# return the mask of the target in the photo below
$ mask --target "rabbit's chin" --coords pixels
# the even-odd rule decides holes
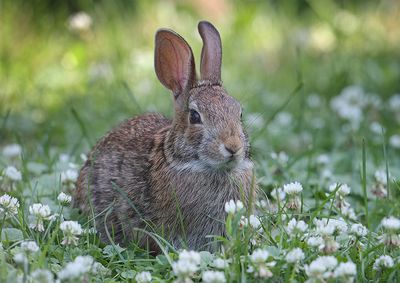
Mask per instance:
[[[210,170],[219,171],[244,171],[252,168],[252,162],[249,160],[239,157],[235,158],[228,158],[221,160],[215,160],[207,158],[206,158],[202,160],[201,159],[198,161],[204,164],[202,165]]]
[[[211,165],[210,163],[211,167],[212,167],[217,170],[233,170],[237,168],[238,168],[240,163],[243,162],[243,159],[228,159],[228,160],[220,162],[213,162]]]
[[[243,158],[228,159],[222,160],[216,160],[208,158],[200,158],[199,159],[183,162],[174,162],[170,163],[170,168],[176,171],[206,172],[224,172],[229,174],[232,173],[237,173],[242,172],[253,169],[253,164],[251,160]]]

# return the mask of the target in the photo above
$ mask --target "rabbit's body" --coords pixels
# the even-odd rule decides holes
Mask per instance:
[[[78,179],[75,205],[85,212],[90,211],[88,200],[92,202],[95,215],[99,215],[97,222],[97,228],[103,240],[108,241],[109,235],[120,243],[133,240],[144,246],[149,242],[151,250],[159,250],[151,238],[139,233],[137,228],[158,232],[177,248],[187,246],[192,249],[214,249],[216,245],[206,245],[213,239],[206,236],[223,235],[225,217],[224,204],[231,199],[248,201],[250,193],[255,191],[252,187],[252,163],[249,156],[249,143],[240,122],[241,109],[240,104],[226,93],[220,82],[220,73],[214,77],[213,68],[205,64],[210,63],[220,69],[220,58],[207,58],[207,50],[202,52],[202,81],[197,81],[195,73],[191,50],[184,40],[170,31],[160,30],[156,37],[156,71],[160,81],[175,93],[175,116],[172,121],[158,114],[148,114],[126,121],[106,135],[93,149],[81,171]],[[211,24],[204,22],[198,26],[202,37],[206,37],[205,44],[212,42],[218,34]]]

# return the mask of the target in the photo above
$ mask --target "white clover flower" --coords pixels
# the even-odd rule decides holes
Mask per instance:
[[[263,209],[268,209],[269,205],[267,201],[262,199],[263,200],[257,200],[256,203],[257,206]]]
[[[389,139],[389,145],[394,148],[400,149],[400,135],[392,135]]]
[[[324,241],[322,237],[318,236],[314,237],[314,236],[307,238],[307,244],[312,247],[318,247],[324,244]]]
[[[316,228],[316,233],[322,236],[329,236],[333,235],[336,229],[336,228],[332,223],[328,223],[324,225],[318,225]]]
[[[51,211],[49,206],[48,205],[44,205],[40,203],[34,203],[36,204],[32,204],[29,208],[29,213],[35,217],[34,223],[29,224],[29,227],[36,230],[40,232],[44,231],[44,227],[43,222],[45,220],[49,220],[51,216]]]
[[[246,272],[251,273],[253,273],[255,277],[258,277],[266,279],[272,277],[273,275],[273,274],[269,268],[275,266],[276,262],[274,261],[266,263],[264,262],[257,262],[255,266],[251,266],[251,264],[246,271]]]
[[[276,115],[274,121],[280,126],[284,126],[282,127],[289,126],[292,122],[293,117],[292,114],[287,112],[281,111]]]
[[[308,96],[306,102],[307,100],[307,105],[311,108],[316,108],[320,106],[321,104],[321,99],[319,95],[314,93]]]
[[[317,157],[316,161],[318,164],[325,165],[329,164],[331,161],[331,160],[328,154],[321,154]]]
[[[78,171],[75,169],[70,168],[65,171],[61,173],[61,179],[62,183],[71,183],[76,182],[76,181],[78,177]]]
[[[349,86],[344,88],[340,94],[332,99],[330,105],[333,110],[337,113],[339,117],[345,120],[349,121],[353,129],[358,129],[363,118],[363,108],[367,105],[367,101],[366,96],[363,90],[360,86]]]
[[[62,163],[68,163],[70,159],[70,156],[69,155],[65,153],[61,153],[59,156],[59,161]]]
[[[370,127],[369,127],[372,133],[379,135],[382,134],[382,128],[385,132],[385,128],[379,123],[380,122],[374,121],[370,124]]]
[[[229,265],[229,264],[228,260],[225,260],[220,258],[216,258],[212,263],[212,266],[218,269],[224,269],[228,267]]]
[[[312,117],[314,118],[311,118],[310,122],[310,126],[315,129],[319,129],[317,130],[324,128],[326,123],[322,118],[316,117]]]
[[[53,221],[60,220],[60,222],[63,222],[64,220],[64,216],[63,214],[55,213],[51,215],[48,219],[48,220]]]
[[[48,270],[44,269],[37,269],[31,273],[31,277],[33,281],[33,282],[48,283],[54,283],[54,276],[52,272]]]
[[[336,252],[339,248],[340,246],[338,242],[333,238],[331,237],[325,237],[324,242],[320,247],[319,245],[319,250],[326,254],[332,253]]]
[[[243,203],[239,200],[237,200],[236,203],[236,210],[239,211],[243,209],[244,207]]]
[[[299,194],[303,189],[301,184],[297,182],[295,182],[293,183],[285,184],[283,189],[286,194],[288,198],[288,200],[286,204],[287,208],[293,210],[297,210],[299,209],[301,204],[300,201]]]
[[[45,218],[49,217],[51,215],[51,211],[49,206],[48,205],[44,205],[40,203],[33,203],[29,208],[29,210],[30,214],[31,214],[38,217]]]
[[[6,145],[3,149],[3,156],[8,157],[15,157],[20,155],[22,151],[22,149],[20,145],[18,144],[9,144],[11,145]]]
[[[355,223],[357,224],[353,224],[350,228],[350,233],[355,235],[359,237],[365,237],[368,233],[368,229],[366,227],[359,223]]]
[[[398,235],[394,233],[385,233],[378,238],[380,238],[380,242],[386,245],[387,246],[399,247],[400,245],[400,235]]]
[[[375,94],[369,94],[367,98],[368,98],[367,103],[367,105],[371,106],[373,108],[378,109],[382,107],[382,100],[379,95]]]
[[[199,253],[195,251],[190,251],[184,250],[179,253],[179,260],[181,260],[194,263],[194,264],[199,265],[201,262],[201,258],[200,253]]]
[[[7,194],[5,194],[0,197],[0,216],[5,215],[5,217],[10,217],[11,215],[15,215],[18,213],[18,209],[20,205],[18,200],[15,198]]]
[[[286,194],[291,195],[298,195],[303,189],[302,185],[298,182],[291,182],[293,183],[285,184],[283,188],[283,189]]]
[[[72,200],[72,196],[68,195],[63,192],[62,192],[58,195],[57,199],[60,203],[60,204],[64,206],[68,206],[70,204]]]
[[[248,219],[245,217],[243,216],[242,215],[239,223],[239,227],[241,228],[249,226],[248,225]]]
[[[384,229],[391,231],[396,231],[400,229],[400,219],[396,218],[391,216],[392,217],[387,217],[382,219],[381,224]]]
[[[139,273],[135,276],[135,280],[138,282],[136,283],[144,283],[151,282],[152,278],[151,273],[147,271],[144,271]]]
[[[22,180],[22,176],[21,172],[17,170],[14,166],[9,166],[5,168],[3,172],[4,176],[8,177],[11,181],[20,181]]]
[[[26,265],[28,263],[28,259],[26,255],[24,253],[20,252],[14,255],[13,259],[15,262],[16,263],[22,265]]]
[[[80,157],[83,162],[86,162],[88,158],[86,154],[82,153],[81,152]]]
[[[69,28],[73,31],[81,32],[88,31],[92,25],[92,19],[87,13],[83,12],[78,12],[70,17],[69,20]]]
[[[341,212],[343,216],[353,220],[356,220],[357,218],[354,209],[345,201],[343,201],[341,205],[342,206],[339,206]]]
[[[78,279],[79,278],[85,274],[91,272],[94,261],[92,257],[90,256],[78,256],[73,262],[69,262],[59,273],[58,271],[58,277],[61,281],[64,280]]]
[[[344,278],[354,277],[357,273],[357,268],[355,264],[353,262],[349,261],[349,262],[339,264],[334,271],[333,276],[335,278],[346,277]]]
[[[305,257],[304,252],[299,248],[294,248],[294,249],[287,253],[286,257],[285,258],[288,263],[296,263],[302,261]]]
[[[331,256],[322,256],[316,259],[317,262],[324,265],[327,269],[332,269],[336,267],[337,265],[337,259],[335,257]]]
[[[305,265],[305,271],[308,277],[317,279],[320,278],[328,278],[333,275],[332,274],[332,270],[336,267],[338,262],[336,258],[332,256],[321,256],[316,259],[312,261],[310,265]]]
[[[373,267],[374,270],[380,270],[388,268],[392,268],[394,265],[394,261],[392,257],[388,255],[383,255],[381,256],[375,260]]]
[[[286,195],[286,194],[282,188],[274,188],[271,192],[271,196],[276,200],[278,200],[283,201],[285,199]]]
[[[278,153],[273,152],[271,153],[271,157],[272,159],[277,161],[279,163],[283,165],[286,165],[289,159],[288,155],[284,152],[282,151]]]
[[[327,168],[324,168],[321,173],[321,178],[324,180],[331,180],[333,178],[333,174],[331,170]]]
[[[308,227],[308,225],[302,220],[297,221],[295,218],[292,218],[288,223],[286,230],[287,231],[289,235],[293,235],[305,233],[307,231]]]
[[[258,229],[261,225],[261,223],[257,216],[253,215],[251,215],[250,214],[249,219],[250,227],[251,225],[254,229]]]
[[[79,166],[76,164],[72,162],[68,162],[68,167],[71,169],[75,169],[75,170],[79,169]]]
[[[263,263],[267,260],[269,256],[269,252],[267,250],[257,249],[253,251],[253,252],[250,256],[250,261],[256,264],[257,263]]]
[[[389,100],[389,108],[394,111],[398,111],[399,108],[400,110],[400,94],[394,94]]]
[[[233,214],[242,210],[244,207],[243,203],[239,200],[236,201],[236,202],[233,200],[231,200],[225,203],[225,212],[229,214]]]
[[[223,272],[219,271],[205,271],[202,276],[202,281],[206,283],[225,283],[226,281],[225,275]]]
[[[182,279],[182,278],[186,278],[190,277],[196,272],[199,270],[201,261],[201,257],[199,253],[195,251],[191,251],[183,250],[179,255],[179,259],[178,261],[173,263],[172,266],[173,271],[175,275]]]
[[[186,278],[191,276],[199,270],[199,266],[196,264],[192,262],[182,260],[178,260],[177,262],[172,263],[172,267],[174,274],[180,278]]]
[[[256,275],[257,276],[261,278],[267,279],[272,277],[273,275],[273,274],[270,269],[266,266],[265,265],[261,265],[261,267],[260,265],[258,271]]]
[[[384,218],[381,222],[381,226],[385,229],[385,233],[380,237],[380,241],[386,245],[388,246],[392,246],[396,247],[400,246],[400,235],[397,234],[397,232],[400,228],[400,220],[397,218],[391,216],[391,217]]]
[[[234,200],[230,200],[230,201],[225,203],[225,212],[229,214],[234,214],[236,211],[236,206]]]
[[[65,221],[60,224],[60,230],[62,230],[64,235],[64,238],[62,242],[63,245],[71,245],[69,244],[77,245],[78,237],[76,237],[82,234],[82,229],[80,224],[76,221]]]
[[[332,192],[336,190],[337,188],[337,193],[342,196],[350,195],[351,189],[347,184],[343,184],[335,183],[329,186],[329,191]]]
[[[318,218],[314,219],[314,223],[316,227],[316,232],[321,235],[332,235],[335,233],[346,233],[348,229],[346,222],[341,219],[329,219],[327,218],[317,219]]]
[[[381,183],[379,184],[387,185],[387,175],[385,171],[381,170],[376,170],[378,171],[375,171],[374,175],[376,182]]]
[[[22,250],[26,252],[27,253],[37,253],[35,252],[39,251],[39,247],[35,241],[23,241],[20,246]]]

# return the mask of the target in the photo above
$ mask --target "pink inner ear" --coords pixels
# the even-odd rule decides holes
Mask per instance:
[[[221,71],[222,51],[220,35],[216,29],[211,23],[205,21],[199,22],[198,29],[203,41],[203,46],[201,56],[201,64],[200,68],[201,70],[201,80],[208,80],[214,82],[219,82],[221,79]]]
[[[168,88],[173,91],[176,96],[182,92],[195,74],[194,73],[194,63],[191,49],[185,41],[177,35],[169,31],[163,31],[156,34],[156,51],[155,66],[157,75],[160,81]]]

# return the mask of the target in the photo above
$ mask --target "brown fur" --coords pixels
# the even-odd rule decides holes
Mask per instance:
[[[224,204],[231,199],[248,201],[252,187],[252,165],[249,155],[249,144],[240,119],[241,108],[239,103],[226,93],[220,82],[220,73],[221,51],[219,34],[210,23],[202,22],[199,25],[203,40],[207,40],[202,52],[202,76],[200,81],[196,79],[193,55],[190,46],[180,36],[169,30],[160,30],[156,36],[155,66],[157,75],[162,83],[174,92],[175,104],[175,118],[171,121],[159,114],[147,114],[124,122],[99,141],[91,152],[79,175],[74,205],[84,212],[90,213],[89,201],[93,206],[95,215],[99,215],[95,223],[103,241],[109,242],[106,230],[120,243],[134,240],[141,246],[151,243],[150,249],[157,251],[157,245],[146,234],[138,233],[138,228],[159,233],[177,248],[187,246],[191,249],[202,249],[215,250],[216,245],[210,245],[212,239],[205,237],[211,235],[223,235],[225,217]],[[202,124],[193,124],[189,122],[190,108],[201,114]],[[206,49],[211,47],[217,51]],[[213,69],[213,62],[217,70]]]

